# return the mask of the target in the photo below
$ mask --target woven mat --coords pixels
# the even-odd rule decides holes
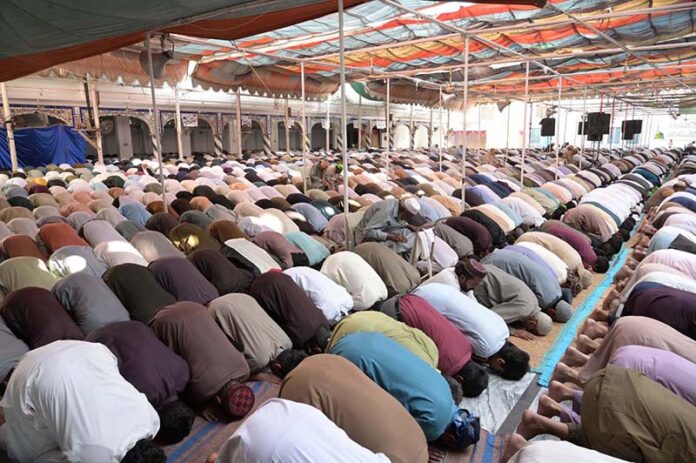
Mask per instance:
[[[211,453],[219,451],[223,444],[242,422],[224,423],[208,422],[197,416],[192,430],[188,437],[178,444],[165,448],[169,463],[197,462],[205,462]],[[462,452],[443,451],[431,446],[429,463],[498,463],[504,451],[504,440],[503,436],[494,435],[482,430],[479,442],[475,447]],[[247,383],[254,389],[256,396],[256,402],[255,409],[269,399],[278,396],[279,386],[271,383],[260,383]]]

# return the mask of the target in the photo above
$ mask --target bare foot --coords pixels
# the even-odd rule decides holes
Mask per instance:
[[[582,334],[577,337],[576,343],[577,349],[584,354],[590,355],[596,351],[599,346],[599,343],[593,340],[587,336]]]
[[[609,312],[600,309],[596,309],[590,314],[589,318],[593,319],[593,320],[605,322],[608,320]]]
[[[537,414],[550,418],[560,416],[561,412],[561,407],[557,402],[547,395],[540,396],[539,404],[537,410]]]
[[[571,367],[576,367],[585,365],[589,359],[589,357],[576,349],[575,347],[569,346],[566,351],[565,355],[561,358],[561,362]]]
[[[548,396],[557,402],[563,402],[561,401],[571,400],[574,396],[575,389],[564,384],[558,381],[552,381],[549,385]]]
[[[210,454],[206,461],[206,463],[213,463],[217,460],[218,456],[218,452],[214,452]]]
[[[567,382],[577,384],[579,385],[578,372],[573,369],[567,365],[563,363],[559,362],[555,368],[552,376],[552,380],[558,381],[563,383]]]
[[[603,324],[596,321],[592,319],[588,318],[585,322],[582,333],[591,339],[595,339],[603,337],[608,333],[608,327]]]
[[[523,417],[521,422],[518,427],[516,432],[524,438],[528,440],[538,435],[543,431],[542,426],[539,420],[540,415],[529,409],[524,411]]]
[[[614,283],[629,277],[632,274],[633,270],[626,266],[623,266],[617,273],[614,278]]]
[[[521,448],[525,447],[528,443],[526,439],[519,434],[515,433],[508,438],[502,460],[502,463],[507,463]]]
[[[625,266],[631,269],[635,269],[639,263],[638,261],[630,257],[626,260]]]
[[[615,289],[620,292],[622,292],[626,286],[628,279],[624,279],[615,283]]]

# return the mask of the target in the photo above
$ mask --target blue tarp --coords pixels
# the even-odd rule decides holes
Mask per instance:
[[[19,167],[32,166],[36,167],[45,165],[66,163],[72,165],[85,162],[86,158],[86,142],[74,128],[63,125],[57,125],[50,127],[17,129],[14,133]],[[6,129],[0,127],[0,169],[11,169],[10,154],[7,139]]]

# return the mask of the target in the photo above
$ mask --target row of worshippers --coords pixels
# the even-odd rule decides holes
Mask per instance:
[[[649,461],[654,462],[692,462],[696,457],[695,436],[696,416],[696,334],[693,329],[696,318],[696,257],[685,244],[690,234],[688,217],[696,217],[696,191],[689,191],[696,159],[686,156],[674,167],[671,179],[658,188],[645,205],[646,216],[640,226],[636,247],[614,279],[614,285],[604,305],[596,308],[584,325],[574,347],[569,347],[554,372],[547,394],[541,397],[537,411],[526,410],[520,426],[510,442],[506,457],[515,463],[553,461],[564,457],[583,462]],[[529,440],[540,434],[551,434],[568,442],[541,445]],[[666,227],[675,227],[667,237],[658,235]]]
[[[187,288],[187,282],[196,282],[196,278],[189,278],[191,274],[180,270],[187,266],[181,264],[187,260],[171,256],[168,258],[162,258],[164,261],[175,262],[174,269],[167,265],[161,261],[151,269],[155,275],[159,266],[161,278],[152,281],[152,276],[148,277],[148,270],[143,267],[142,263],[138,264],[128,262],[119,268],[120,272],[111,272],[120,266],[113,266],[109,272],[116,275],[121,274],[124,281],[128,281],[127,278],[130,278],[134,285],[124,284],[122,280],[119,284],[118,278],[114,278],[115,283],[108,286],[119,296],[124,306],[128,306],[128,310],[132,316],[136,311],[132,308],[142,309],[139,316],[146,319],[153,315],[147,311],[152,311],[154,306],[159,303],[154,300],[161,296],[165,303],[174,301],[166,299],[163,294],[168,291],[158,292],[155,288],[157,283],[167,287],[170,290],[177,295],[177,299],[184,300],[191,298],[198,300],[202,303],[205,303],[206,299],[215,294],[207,288],[201,288],[200,285],[192,284]],[[22,288],[17,287],[19,291],[11,297],[7,303],[12,303],[13,310],[8,310],[8,314],[15,310],[21,314],[13,319],[12,315],[8,315],[8,324],[14,323],[14,330],[18,332],[25,330],[24,335],[27,340],[27,344],[31,344],[36,347],[41,340],[51,336],[41,332],[37,335],[31,333],[32,329],[27,329],[27,325],[37,324],[29,319],[23,319],[21,315],[23,311],[27,311],[29,307],[40,305],[48,308],[52,307],[46,294],[41,295],[31,294],[29,292],[21,293]],[[229,414],[240,414],[239,409],[249,405],[251,398],[248,390],[242,387],[234,387],[236,384],[229,385],[229,381],[222,385],[218,390],[214,388],[207,391],[207,399],[215,402],[224,404]],[[284,324],[286,331],[294,337],[299,338],[303,336],[307,337],[307,342],[313,337],[315,342],[320,343],[321,336],[317,334],[321,332],[319,325],[315,331],[311,330],[312,323],[310,322],[309,336],[305,333],[293,331],[287,328],[293,323]],[[136,282],[149,282],[155,281],[155,285],[142,284],[142,287],[147,289],[137,296],[130,296],[130,300],[126,292],[126,288],[134,286]],[[68,245],[64,245],[60,239],[50,248],[57,251],[70,246],[79,247],[82,243],[74,242],[74,237],[71,235]],[[287,307],[278,307],[277,317],[281,318],[285,317],[292,318],[292,310],[290,310],[290,316],[288,317]],[[23,276],[18,274],[10,275],[11,278],[2,279],[4,281],[20,281],[18,286],[22,286],[22,282],[27,273]],[[191,357],[181,354],[189,364],[189,368],[193,372],[194,368],[191,362],[195,363],[196,356]],[[25,299],[31,301],[33,297],[42,302],[36,304],[33,302],[24,302]],[[267,311],[271,303],[267,303],[265,308]],[[277,298],[277,292],[275,297],[272,293],[270,299]],[[214,398],[210,398],[211,390],[214,394]],[[23,327],[22,321],[28,320]],[[59,313],[56,309],[50,313]],[[320,317],[316,316],[313,317],[321,321]],[[78,299],[81,294],[78,290]],[[146,294],[149,297],[141,297]],[[362,295],[360,291],[355,292]],[[178,412],[181,413],[181,406]],[[183,279],[182,275],[187,275]],[[118,288],[120,284],[120,294]],[[304,341],[303,345],[308,344]],[[306,308],[309,305],[304,304]],[[60,326],[59,322],[56,327]],[[340,273],[340,269],[336,272]],[[177,349],[170,345],[173,349]],[[463,421],[460,417],[459,421]],[[174,313],[177,311],[170,311]],[[109,242],[109,240],[103,242]]]

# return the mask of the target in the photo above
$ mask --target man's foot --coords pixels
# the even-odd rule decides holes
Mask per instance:
[[[528,440],[542,433],[543,431],[543,425],[540,420],[541,416],[535,412],[529,409],[524,411],[523,417],[521,422],[518,427],[516,432],[520,435],[525,439]]]
[[[560,416],[561,410],[560,405],[550,397],[548,395],[544,395],[540,397],[540,398],[537,410],[538,414],[545,417],[552,418],[556,416]]]
[[[589,318],[590,318],[596,321],[604,322],[608,321],[609,312],[597,308],[590,314]]]
[[[602,309],[605,311],[610,311],[610,307],[612,306],[613,301],[617,300],[620,298],[621,294],[616,288],[612,288],[606,296],[603,302]]]
[[[515,433],[510,435],[506,442],[505,451],[502,459],[502,463],[507,463],[521,448],[525,447],[528,443],[526,439],[519,434]]]
[[[626,266],[623,266],[616,274],[613,281],[615,283],[629,277],[633,272],[633,270]]]
[[[590,355],[596,351],[599,346],[599,343],[593,340],[587,336],[582,334],[577,337],[576,343],[577,349],[584,354]]]
[[[218,457],[218,452],[214,452],[209,455],[210,456],[206,459],[206,463],[215,463]]]
[[[603,338],[608,332],[608,327],[603,324],[596,321],[590,318],[588,318],[585,322],[584,326],[582,330],[582,334],[583,334],[591,339]]]
[[[573,398],[575,390],[573,388],[566,385],[558,381],[553,380],[549,385],[548,396],[554,400],[559,403],[563,401],[570,400]]]
[[[552,376],[552,380],[558,381],[562,383],[570,382],[571,383],[578,384],[578,373],[573,369],[567,365],[563,363],[559,362],[555,368]]]
[[[588,361],[589,357],[582,353],[572,346],[569,346],[566,351],[565,355],[560,360],[562,363],[571,367],[575,367],[582,366]]]

